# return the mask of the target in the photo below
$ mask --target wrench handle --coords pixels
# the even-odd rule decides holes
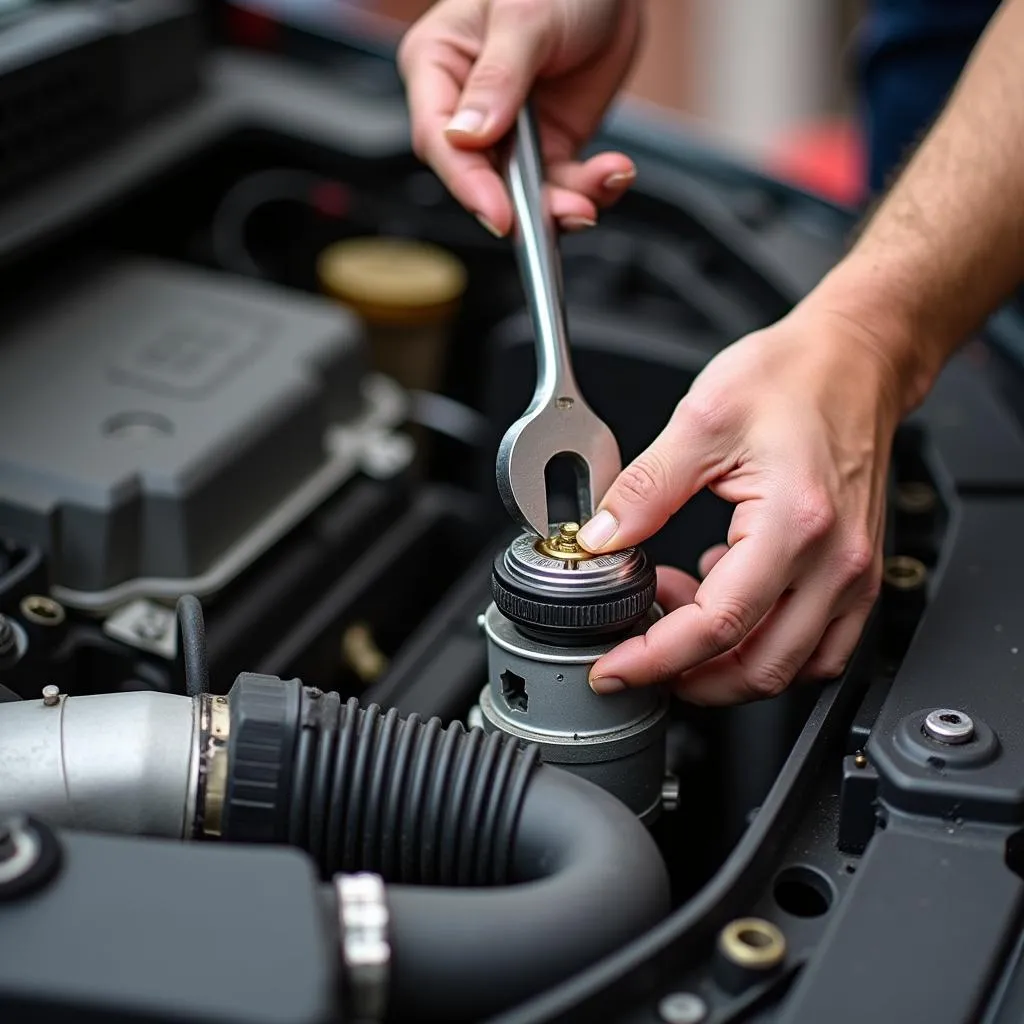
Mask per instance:
[[[506,182],[511,195],[515,217],[514,236],[515,253],[535,335],[537,363],[537,384],[532,407],[548,403],[558,398],[567,397],[575,401],[579,396],[573,372],[566,324],[562,269],[555,226],[544,203],[542,154],[539,135],[531,106],[528,101],[519,112],[510,145],[506,171]]]

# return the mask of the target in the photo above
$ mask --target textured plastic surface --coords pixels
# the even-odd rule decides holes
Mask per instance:
[[[0,153],[0,196],[9,196],[93,152],[142,118],[193,93],[198,82],[202,31],[199,7],[190,0],[123,0],[116,4],[72,0],[59,4],[36,4],[4,25],[0,38]]]
[[[165,1022],[205,1024],[318,1024],[339,1020],[335,1003],[337,947],[325,925],[322,901],[308,861],[299,852],[253,847],[224,847],[62,833],[63,868],[55,880],[33,895],[0,907],[0,1018],[7,1024],[26,1022]]]
[[[596,584],[584,592],[574,591],[568,587],[560,593],[551,588],[541,590],[514,576],[506,565],[504,553],[500,552],[493,559],[492,596],[499,610],[518,625],[541,634],[564,635],[587,637],[629,628],[648,613],[654,602],[656,590],[655,568],[643,550],[639,549],[640,566],[626,580],[612,579],[606,584]]]
[[[39,543],[51,553],[56,584],[84,591],[99,590],[138,576],[181,577],[198,573],[325,462],[325,426],[350,418],[359,410],[363,350],[358,322],[337,305],[258,284],[153,261],[112,261],[63,281],[50,281],[46,295],[5,316],[0,335],[0,380],[17,381],[0,402],[0,533]]]
[[[237,841],[264,842],[280,840],[286,820],[299,706],[299,686],[297,682],[285,683],[276,677],[242,673],[236,680],[230,692],[231,726],[229,740],[229,763],[224,812],[224,834]]]

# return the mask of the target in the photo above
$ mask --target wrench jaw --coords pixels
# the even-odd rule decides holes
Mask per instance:
[[[504,436],[499,446],[496,463],[496,477],[498,492],[510,517],[525,530],[543,538],[547,537],[549,528],[545,470],[548,459],[535,458],[522,443],[522,432],[530,423],[530,417],[523,417],[511,426]]]
[[[546,539],[550,532],[547,487],[545,472],[548,463],[557,456],[568,456],[574,462],[578,510],[577,520],[581,523],[592,517],[597,505],[617,476],[621,467],[620,447],[610,429],[594,414],[583,421],[579,410],[569,425],[562,416],[562,430],[557,429],[558,424],[544,424],[544,414],[526,414],[507,431],[499,446],[496,464],[496,476],[498,491],[511,518],[529,532]]]

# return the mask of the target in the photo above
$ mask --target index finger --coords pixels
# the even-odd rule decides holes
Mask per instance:
[[[413,145],[417,156],[430,166],[457,200],[499,234],[506,234],[511,225],[512,215],[510,202],[503,181],[484,152],[457,149],[447,139],[445,130],[455,111],[461,95],[461,89],[472,68],[471,58],[439,42],[430,41],[418,45],[404,62],[403,74],[406,81]]]
[[[771,524],[738,540],[712,568],[694,596],[693,603],[682,606],[652,625],[644,635],[627,640],[595,663],[591,673],[591,684],[597,693],[667,681],[700,664],[733,649],[753,630],[788,588],[794,580],[798,550],[781,524]]]
[[[464,140],[457,146],[449,137],[447,129],[461,98],[462,86],[471,70],[471,59],[441,43],[425,42],[406,59],[404,75],[407,85],[414,148],[418,156],[431,167],[454,197],[493,234],[503,238],[511,230],[513,219],[512,203],[504,182],[494,165],[490,149],[466,149]],[[545,187],[545,198],[554,216],[566,227],[573,221],[592,224],[598,212],[593,198],[565,184],[549,183]],[[589,176],[598,178],[621,169],[622,162],[597,156],[588,162]]]

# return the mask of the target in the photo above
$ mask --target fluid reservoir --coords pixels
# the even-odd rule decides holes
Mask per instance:
[[[392,237],[368,237],[344,240],[328,246],[318,257],[317,268],[321,289],[359,314],[367,325],[374,368],[394,378],[406,388],[435,391],[441,383],[449,333],[467,284],[465,264],[444,248],[417,240]]]

